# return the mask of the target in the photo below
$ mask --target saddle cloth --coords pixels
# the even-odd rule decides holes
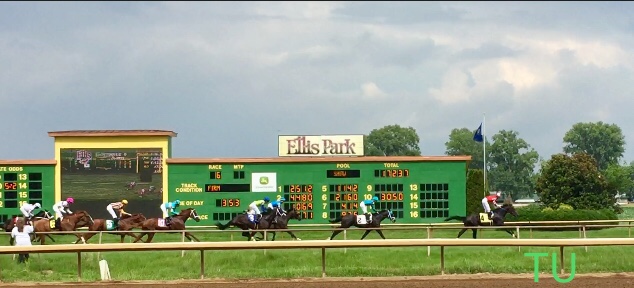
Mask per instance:
[[[167,227],[166,222],[164,218],[159,218],[158,221],[158,226],[161,227]]]
[[[366,215],[356,215],[356,223],[359,224],[363,225],[368,224],[366,220]]]
[[[480,222],[485,223],[487,224],[492,222],[493,221],[489,218],[489,214],[487,213],[479,213]]]

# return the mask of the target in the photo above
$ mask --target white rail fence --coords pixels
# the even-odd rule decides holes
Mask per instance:
[[[443,275],[445,271],[445,247],[467,247],[471,246],[490,247],[508,246],[515,247],[559,247],[559,259],[562,275],[564,271],[564,247],[593,246],[613,246],[634,245],[634,238],[596,238],[594,239],[406,239],[384,240],[322,240],[300,241],[286,241],[236,242],[193,242],[183,243],[179,242],[163,243],[142,243],[138,244],[126,243],[91,245],[70,245],[8,246],[0,246],[0,254],[37,253],[77,253],[77,271],[78,281],[81,281],[82,267],[82,253],[93,252],[121,252],[144,251],[172,251],[177,250],[200,251],[200,278],[204,280],[205,262],[205,251],[231,250],[286,249],[321,249],[321,263],[322,277],[326,277],[326,249],[339,248],[411,247],[422,247],[427,246],[440,247],[440,271]]]

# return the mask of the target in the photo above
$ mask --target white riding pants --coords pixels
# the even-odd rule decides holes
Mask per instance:
[[[113,208],[111,205],[108,205],[106,208],[106,209],[110,214],[113,218],[114,219],[116,219],[117,218]]]
[[[487,199],[485,197],[482,201],[482,205],[486,213],[490,213],[491,211],[491,209]]]
[[[361,202],[359,205],[359,206],[361,209],[363,213],[363,214],[367,214],[368,210],[367,212],[367,206],[363,203],[365,202]]]
[[[163,213],[164,218],[165,217],[169,216],[167,212],[167,210],[164,203],[160,205],[160,208]]]
[[[56,206],[54,206],[53,209],[55,211],[56,215],[57,216],[61,219],[59,220],[63,220],[63,217],[65,213],[60,209]]]
[[[256,205],[252,203],[252,204],[249,205],[249,209],[248,214],[251,214],[260,215],[261,213],[259,209]]]
[[[31,213],[28,211],[26,211],[25,207],[21,207],[20,210],[25,218],[31,217],[33,216],[32,213]]]

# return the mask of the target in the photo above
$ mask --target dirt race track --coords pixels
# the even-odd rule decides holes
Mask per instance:
[[[197,281],[191,280],[185,281],[147,281],[83,283],[10,283],[0,284],[0,287],[28,287],[49,288],[72,287],[132,287],[139,288],[143,287],[162,288],[200,288],[204,287],[225,288],[259,288],[270,285],[277,288],[356,288],[360,287],[371,288],[401,287],[406,288],[439,287],[482,287],[511,288],[538,287],[560,287],[565,284],[558,283],[549,275],[541,275],[538,283],[534,283],[534,276],[530,274],[499,275],[487,274],[480,274],[476,275],[454,275],[419,277],[354,278],[337,278],[254,280],[235,280],[229,281],[215,280]],[[578,275],[567,285],[578,288],[615,287],[634,287],[634,273],[606,273],[604,274],[590,274]],[[566,274],[560,278],[567,278]]]

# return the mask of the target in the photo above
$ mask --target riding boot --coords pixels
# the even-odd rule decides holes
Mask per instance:
[[[494,215],[495,214],[491,211],[490,213],[489,211],[489,218],[492,219],[493,219]]]
[[[366,218],[366,221],[369,225],[371,222],[371,214],[365,214]]]

